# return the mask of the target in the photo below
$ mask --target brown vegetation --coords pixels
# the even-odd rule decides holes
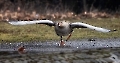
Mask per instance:
[[[82,0],[78,1],[77,0],[75,1],[71,0],[68,2],[67,0],[63,1],[65,0],[56,0],[58,1],[54,0],[51,1],[47,0],[34,0],[36,1],[28,0],[0,0],[0,21],[16,20],[28,20],[33,19],[31,20],[40,19],[48,19],[52,20],[57,19],[75,19],[90,18],[106,18],[113,17],[118,18],[120,15],[120,13],[118,12],[112,13],[114,14],[110,13],[112,14],[105,12],[107,11],[102,11],[93,7],[95,7],[94,2],[95,3],[100,2],[98,1],[90,1],[94,3],[91,3],[87,3],[89,0],[88,1],[86,0],[86,2],[85,4],[85,0],[83,3]],[[82,9],[80,9],[76,7],[80,7]],[[77,5],[80,4],[82,5]],[[109,2],[111,2],[110,0]],[[88,6],[89,5],[91,6]],[[89,7],[91,8],[88,8]]]
[[[90,18],[108,18],[113,17],[117,18],[120,16],[118,15],[117,14],[113,16],[104,12],[103,13],[101,12],[88,12],[90,13],[85,12],[80,14],[76,14],[73,12],[53,12],[55,13],[51,12],[43,13],[38,13],[35,11],[29,12],[25,11],[21,11],[21,10],[13,12],[9,10],[3,11],[5,12],[1,11],[0,14],[0,19],[1,21],[16,20],[28,20],[43,19],[48,19],[53,20],[58,19],[62,20],[63,19],[75,19]],[[20,8],[19,6],[18,8]]]

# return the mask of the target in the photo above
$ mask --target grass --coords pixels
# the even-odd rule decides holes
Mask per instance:
[[[55,34],[54,27],[50,27],[45,25],[36,24],[30,25],[19,26],[15,26],[11,25],[6,22],[0,22],[0,42],[19,42],[23,41],[21,42],[36,41],[44,41],[49,40],[47,41],[52,40],[60,40],[60,37],[59,37]],[[78,22],[78,21],[90,24],[96,26],[105,28],[113,30],[114,29],[118,30],[117,31],[108,33],[104,33],[93,31],[95,30],[85,29],[74,29],[74,31],[70,39],[70,40],[74,40],[79,39],[79,40],[85,38],[111,38],[118,37],[119,39],[120,35],[120,19],[116,18],[112,19],[114,18],[107,18],[105,19],[90,19],[74,20],[69,20],[72,22]],[[66,38],[65,36],[64,39]]]

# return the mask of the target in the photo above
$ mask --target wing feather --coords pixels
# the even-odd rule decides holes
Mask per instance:
[[[54,26],[54,22],[49,20],[35,20],[33,21],[9,21],[10,24],[15,25],[21,25],[34,24],[45,24],[50,26]]]
[[[76,23],[71,23],[71,26],[74,28],[82,27],[86,27],[90,29],[91,29],[102,32],[110,32],[110,30],[104,28],[98,27],[93,26],[85,23],[79,22],[74,22]]]

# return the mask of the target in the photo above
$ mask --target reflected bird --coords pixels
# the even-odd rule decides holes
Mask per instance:
[[[60,44],[58,45],[63,46],[65,45],[65,42],[66,41],[69,39],[72,33],[74,28],[87,28],[102,32],[106,32],[104,33],[108,32],[112,31],[111,30],[99,27],[96,27],[85,23],[79,22],[77,22],[71,23],[67,21],[59,21],[59,22],[48,20],[36,20],[32,21],[9,21],[10,24],[15,25],[21,25],[34,24],[45,24],[50,26],[54,26],[56,34],[59,36],[60,36],[61,40],[60,38]],[[67,38],[64,42],[62,38],[64,36],[68,36]]]
[[[25,48],[26,47],[22,46],[18,48],[18,53],[20,54],[24,54],[25,52]]]

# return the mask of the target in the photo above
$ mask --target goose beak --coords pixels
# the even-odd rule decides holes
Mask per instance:
[[[59,24],[58,26],[60,27],[62,25]]]
[[[59,28],[62,24],[60,23],[58,23]]]
[[[63,23],[58,23],[58,27],[60,28],[64,28],[65,27],[61,24]]]

